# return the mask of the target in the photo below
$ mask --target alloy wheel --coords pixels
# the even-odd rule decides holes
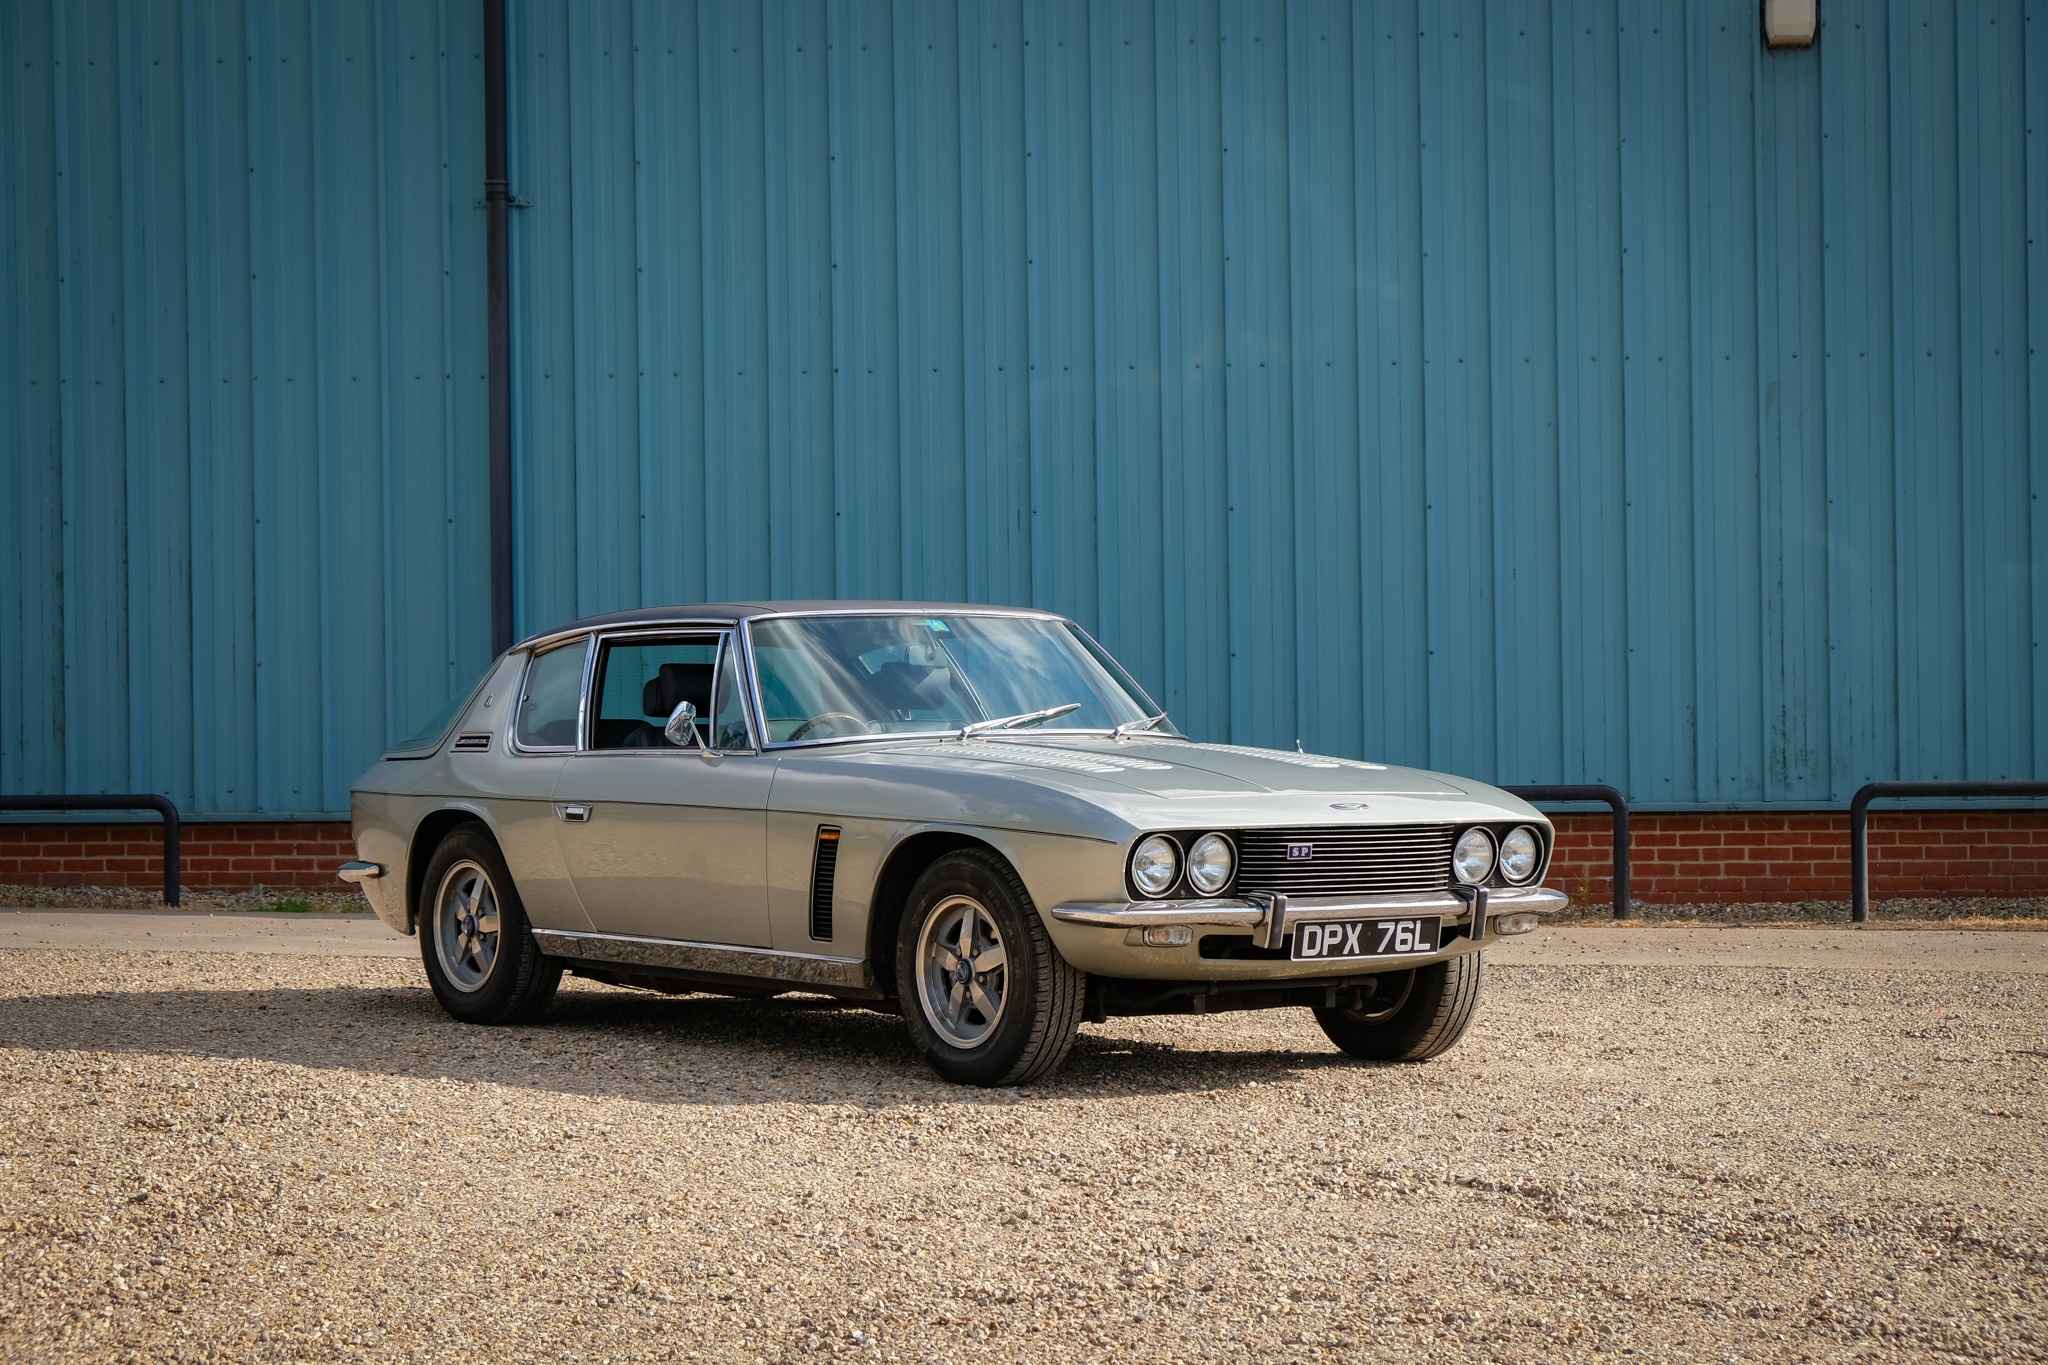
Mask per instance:
[[[438,960],[451,986],[465,992],[476,992],[489,978],[498,954],[501,922],[496,893],[487,871],[477,862],[465,860],[452,865],[444,877],[436,897],[432,929]]]
[[[1001,1020],[1007,991],[1007,952],[1000,929],[988,909],[970,897],[955,894],[940,902],[927,917],[918,942],[917,957],[920,1004],[928,1022],[945,1042],[962,1049],[976,1048],[993,1034]]]

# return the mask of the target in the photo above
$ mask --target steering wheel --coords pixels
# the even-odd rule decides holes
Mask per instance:
[[[812,728],[822,723],[842,720],[851,722],[866,733],[868,723],[864,718],[840,711],[830,711],[810,717],[787,736],[788,741],[794,741],[809,733]]]

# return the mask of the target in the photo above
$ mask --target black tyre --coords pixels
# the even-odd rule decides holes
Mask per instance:
[[[1340,1050],[1354,1057],[1375,1061],[1416,1062],[1437,1056],[1458,1042],[1476,1015],[1482,980],[1482,955],[1473,953],[1378,979],[1378,989],[1355,1007],[1316,1008],[1312,1011],[1325,1033]]]
[[[903,1014],[915,1046],[939,1075],[953,1082],[991,1086],[1027,1083],[1054,1072],[1070,1050],[1084,1010],[1085,976],[1060,957],[1017,874],[1003,859],[983,850],[962,850],[935,862],[913,886],[897,937],[897,983]]]
[[[528,1022],[544,1012],[558,989],[563,964],[539,951],[512,879],[494,839],[483,824],[469,822],[452,830],[435,850],[422,883],[418,928],[423,963],[435,996],[450,1015],[466,1023],[504,1024]]]

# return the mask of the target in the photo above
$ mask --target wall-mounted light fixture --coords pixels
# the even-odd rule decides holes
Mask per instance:
[[[1764,41],[1769,48],[1803,48],[1812,46],[1816,40],[1818,27],[1818,0],[1762,0],[1762,25]]]

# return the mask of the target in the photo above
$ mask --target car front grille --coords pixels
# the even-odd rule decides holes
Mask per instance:
[[[1408,824],[1373,826],[1331,826],[1247,830],[1238,834],[1237,892],[1260,891],[1294,896],[1403,894],[1442,891],[1451,884],[1450,857],[1457,828],[1450,825]],[[1310,856],[1289,858],[1290,846],[1307,848]]]

